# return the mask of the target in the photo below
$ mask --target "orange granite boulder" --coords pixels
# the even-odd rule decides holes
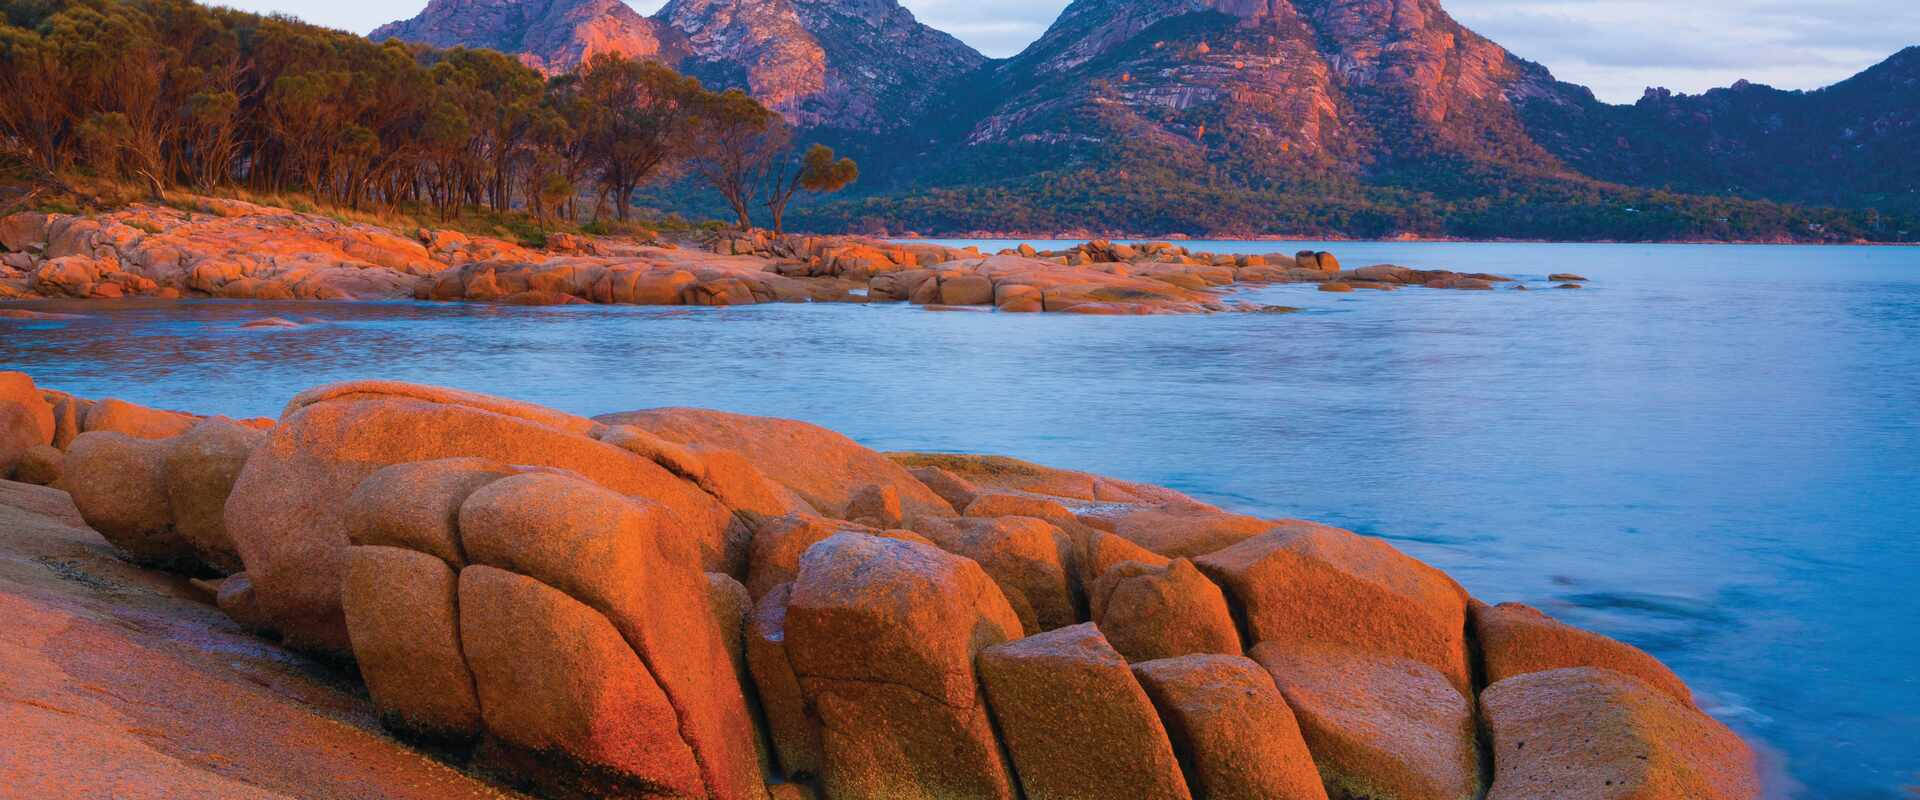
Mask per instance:
[[[1518,603],[1504,603],[1494,606],[1475,603],[1471,615],[1483,660],[1486,683],[1493,684],[1518,675],[1570,667],[1599,667],[1636,678],[1687,706],[1694,704],[1690,691],[1678,676],[1652,656],[1639,649],[1604,636],[1561,623],[1534,608]]]
[[[460,571],[458,595],[461,644],[471,671],[489,739],[481,757],[496,769],[513,774],[556,796],[705,796],[706,790],[699,761],[680,733],[680,723],[672,702],[608,619],[586,604],[534,578],[476,564]]]
[[[1158,711],[1195,795],[1216,800],[1327,800],[1327,794],[1294,715],[1268,673],[1254,661],[1237,655],[1196,654],[1134,663],[1132,670]]]
[[[1031,634],[1078,623],[1083,617],[1084,600],[1072,578],[1075,572],[1072,562],[1073,541],[1057,527],[1042,520],[1030,517],[1013,516],[986,518],[923,518],[915,522],[915,530],[943,549],[974,560],[988,573],[1020,618],[1025,632]]]
[[[1243,648],[1223,593],[1187,559],[1177,559],[1162,568],[1130,561],[1105,572],[1087,589],[1093,620],[1115,649],[1133,662],[1163,659],[1195,653],[1239,654]]]
[[[1752,748],[1725,726],[1665,692],[1619,672],[1597,667],[1577,667],[1525,673],[1493,683],[1482,693],[1480,702],[1493,754],[1493,781],[1487,800],[1530,800],[1547,797],[1592,798],[1596,800],[1753,800],[1763,796]]]
[[[1157,711],[1124,660],[1092,624],[1077,624],[987,648],[980,653],[978,667],[995,720],[1013,762],[1025,797],[1031,800],[1064,800],[1068,798],[1188,798],[1192,797]]]
[[[842,517],[856,494],[870,484],[895,487],[903,514],[954,515],[953,507],[897,464],[846,437],[824,428],[798,421],[686,408],[662,408],[602,415],[594,419],[608,425],[630,425],[674,442],[737,451],[774,481],[792,489],[822,514]]]
[[[893,529],[881,530],[860,524],[806,514],[790,514],[760,521],[755,527],[749,548],[746,586],[751,596],[758,599],[780,584],[790,582],[797,576],[802,556],[813,545],[837,533],[850,532],[913,541],[927,545],[928,539],[910,531]]]
[[[1292,645],[1337,645],[1362,653],[1411,659],[1432,667],[1459,692],[1470,692],[1466,637],[1466,592],[1446,574],[1403,554],[1381,540],[1314,523],[1289,521],[1267,533],[1194,560],[1201,570],[1222,587],[1243,612],[1248,634],[1252,642]]]
[[[143,439],[165,439],[180,435],[191,429],[199,421],[196,416],[180,412],[154,409],[112,398],[105,398],[92,403],[88,409],[80,430],[87,431],[112,431]]]
[[[60,487],[69,492],[86,523],[139,562],[163,568],[192,572],[200,570],[199,558],[193,545],[176,530],[167,492],[165,463],[169,447],[163,442],[132,437],[116,432],[92,432],[76,437],[67,455]]]
[[[806,697],[787,651],[785,625],[792,583],[783,583],[767,592],[755,607],[746,632],[746,656],[779,769],[789,778],[810,779],[818,775],[822,766],[821,724],[817,713]]]
[[[66,454],[52,445],[41,444],[28,447],[21,454],[13,469],[12,479],[29,484],[48,486],[55,484],[63,473]]]
[[[1331,797],[1388,800],[1473,800],[1481,790],[1480,761],[1472,704],[1438,670],[1417,661],[1327,645],[1263,642],[1252,649],[1250,655],[1268,670],[1293,712]]]
[[[461,741],[476,737],[481,731],[481,714],[473,676],[461,647],[456,569],[440,558],[413,550],[383,546],[348,547],[342,587],[342,602],[359,671],[386,727],[414,738]]]
[[[233,486],[252,451],[267,437],[265,433],[221,417],[213,417],[199,422],[187,431],[168,440],[162,468],[172,522],[179,535],[191,545],[201,560],[222,573],[238,572],[242,566],[237,548],[224,525],[224,508]]]
[[[225,508],[225,521],[252,579],[260,612],[296,647],[338,653],[349,648],[339,604],[339,585],[348,525],[347,499],[365,478],[391,464],[464,457],[570,471],[620,494],[641,497],[657,505],[699,554],[699,564],[723,570],[744,556],[746,532],[716,499],[649,460],[584,435],[596,426],[592,421],[535,406],[464,392],[388,382],[356,382],[313,389],[290,402],[278,425],[245,464]]]
[[[1262,518],[1225,512],[1207,507],[1172,506],[1148,506],[1105,510],[1095,513],[1102,521],[1089,521],[1153,552],[1172,558],[1200,556],[1220,550],[1273,529],[1279,523]]]
[[[1089,532],[1081,545],[1082,551],[1079,557],[1080,580],[1083,586],[1091,587],[1099,577],[1115,567],[1128,562],[1134,562],[1148,566],[1164,566],[1170,563],[1171,559],[1148,550],[1112,533],[1096,529]]]
[[[470,562],[516,573],[578,601],[603,616],[650,673],[676,714],[676,734],[695,754],[705,792],[721,799],[763,795],[754,725],[743,690],[730,666],[732,648],[716,620],[697,541],[684,536],[678,520],[661,503],[628,497],[577,477],[545,472],[528,472],[491,482],[474,491],[461,506],[458,521],[461,543]],[[490,707],[483,687],[482,709]],[[489,720],[489,730],[503,732]]]
[[[450,458],[392,465],[379,469],[360,482],[346,499],[345,532],[351,544],[405,548],[436,557],[457,568],[468,563],[458,533],[459,509],[473,492],[491,482],[520,472],[514,468],[482,458]]]
[[[975,562],[928,545],[841,532],[807,550],[792,589],[785,619],[785,646],[801,687],[820,719],[822,747],[821,783],[827,797],[954,797],[1013,798],[1017,795],[974,673],[974,660],[979,650],[1020,636],[1021,622],[986,573]]]

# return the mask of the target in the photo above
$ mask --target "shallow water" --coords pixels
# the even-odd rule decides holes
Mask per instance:
[[[783,305],[722,309],[230,302],[31,304],[93,315],[69,322],[0,320],[0,369],[24,369],[50,387],[202,412],[270,416],[298,389],[346,378],[398,378],[493,392],[586,414],[660,405],[696,405],[817,421],[879,448],[998,452],[1172,486],[1239,511],[1310,518],[1377,535],[1452,573],[1484,601],[1520,600],[1651,650],[1695,686],[1703,705],[1755,740],[1778,769],[1776,795],[1812,798],[1909,798],[1920,779],[1920,542],[1920,248],[1410,243],[1325,243],[1350,266],[1381,261],[1541,278],[1565,270],[1594,279],[1586,290],[1326,294],[1304,284],[1253,290],[1251,300],[1303,307],[1303,313],[1130,318],[930,312],[905,306]],[[326,320],[303,329],[243,330],[239,323],[269,315]],[[1299,243],[1188,243],[1200,250],[1291,253]]]

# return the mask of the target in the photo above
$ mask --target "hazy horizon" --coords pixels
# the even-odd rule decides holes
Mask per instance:
[[[1920,44],[1920,4],[1904,0],[1706,0],[1683,5],[1649,0],[1444,0],[1445,7],[1457,20],[1522,57],[1545,65],[1560,79],[1590,87],[1602,101],[1631,104],[1651,85],[1694,94],[1744,79],[1785,89],[1814,89],[1846,79],[1910,45]],[[1068,0],[900,0],[920,21],[953,35],[990,57],[1009,57],[1029,45],[1056,18]],[[323,4],[310,0],[223,0],[220,4],[252,11],[285,13],[313,23],[365,34],[380,24],[417,15],[426,2],[395,4],[356,0]],[[625,0],[641,13],[653,14],[666,0]]]

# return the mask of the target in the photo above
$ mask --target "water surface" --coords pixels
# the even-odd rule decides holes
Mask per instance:
[[[1549,272],[1582,272],[1594,281],[1584,290],[1327,294],[1299,284],[1253,291],[1251,300],[1303,307],[1303,313],[1131,318],[931,312],[900,305],[777,305],[721,309],[235,302],[40,304],[93,315],[70,323],[0,320],[0,364],[71,392],[212,413],[272,416],[300,388],[347,378],[400,378],[496,393],[585,414],[662,405],[695,405],[812,420],[879,448],[995,452],[1173,486],[1237,511],[1312,518],[1382,537],[1453,574],[1484,601],[1519,600],[1651,650],[1692,684],[1705,707],[1757,742],[1779,772],[1776,795],[1812,798],[1909,798],[1920,777],[1920,358],[1920,248],[1412,243],[1335,243],[1189,243],[1197,249],[1260,252],[1324,246],[1350,266],[1378,262],[1508,274],[1538,282]],[[238,324],[269,315],[325,320],[303,329],[247,331]]]

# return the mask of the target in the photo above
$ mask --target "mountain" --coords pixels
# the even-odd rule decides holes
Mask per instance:
[[[848,131],[868,135],[895,131],[913,124],[947,82],[978,69],[987,59],[955,38],[920,23],[894,0],[672,0],[651,18],[643,17],[619,0],[433,0],[418,17],[380,27],[370,35],[373,39],[396,38],[438,46],[487,47],[519,55],[525,63],[552,72],[569,70],[594,52],[610,51],[660,60],[715,87],[742,87],[802,127]]]
[[[1691,97],[1654,89],[1634,105],[1611,105],[1460,25],[1434,0],[1074,0],[1040,38],[1013,58],[992,60],[916,20],[893,0],[672,0],[650,20],[611,0],[552,9],[539,0],[436,0],[421,17],[376,32],[430,43],[501,47],[541,64],[562,65],[587,42],[623,41],[712,85],[745,87],[809,133],[856,155],[864,169],[855,193],[795,209],[795,222],[823,228],[930,231],[1087,229],[1114,232],[1397,234],[1579,238],[1899,238],[1919,230],[1920,48],[1909,49],[1847,81],[1813,92],[1787,92],[1745,83]]]
[[[529,66],[547,73],[568,72],[593,55],[604,52],[676,62],[688,53],[684,38],[670,28],[640,15],[620,0],[431,0],[427,8],[414,18],[381,26],[368,35],[375,42],[391,38],[442,47],[462,46],[492,49],[516,55]]]
[[[1019,55],[993,66],[966,107],[987,109],[967,124],[965,146],[1035,148],[1040,161],[1057,164],[1110,155],[1114,146],[1165,150],[1169,155],[1241,162],[1254,166],[1319,166],[1348,172],[1400,158],[1443,152],[1497,156],[1525,166],[1548,167],[1553,159],[1529,140],[1507,98],[1509,90],[1527,91],[1546,80],[1545,72],[1458,25],[1430,0],[1079,0],[1070,5],[1044,35]]]
[[[1602,104],[1580,87],[1559,83],[1559,103],[1529,98],[1518,106],[1534,138],[1573,170],[1605,180],[1708,194],[1739,194],[1810,204],[1916,211],[1920,206],[1920,93],[1920,47],[1910,47],[1845,81],[1813,91],[1784,91],[1744,81],[1692,97],[1652,88],[1635,105]]]

